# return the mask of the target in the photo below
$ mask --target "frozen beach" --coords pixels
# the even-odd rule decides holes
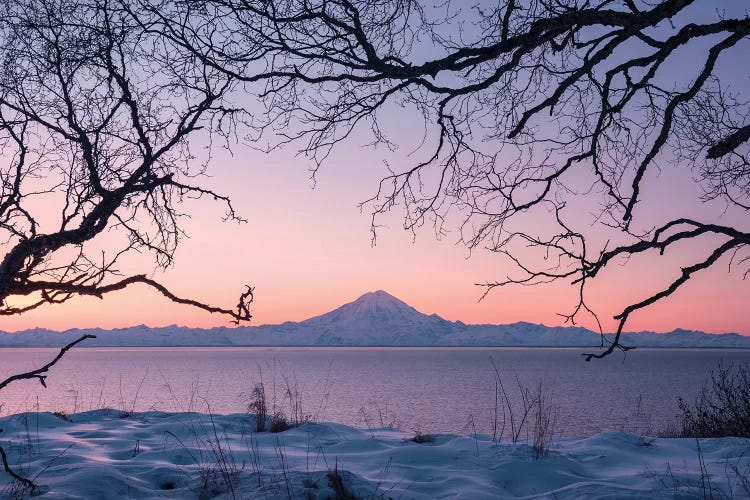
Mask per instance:
[[[255,418],[248,414],[173,413],[159,412],[128,413],[117,410],[96,410],[71,415],[30,412],[0,418],[0,445],[5,449],[12,470],[36,483],[34,488],[25,487],[0,470],[0,494],[5,498],[36,496],[59,499],[166,498],[510,498],[637,498],[748,497],[750,470],[750,440],[737,438],[696,439],[653,438],[636,434],[606,432],[584,439],[556,438],[547,454],[536,459],[529,442],[495,442],[486,435],[431,435],[415,440],[415,434],[394,429],[355,428],[333,423],[309,423],[281,432],[255,432]]]

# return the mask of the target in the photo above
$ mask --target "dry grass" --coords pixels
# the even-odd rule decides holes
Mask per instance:
[[[703,386],[699,395],[692,405],[680,398],[679,403],[681,414],[677,425],[668,427],[659,433],[663,437],[681,437],[704,438],[727,437],[750,437],[750,365],[726,366],[720,362],[717,369],[711,371],[710,380]]]

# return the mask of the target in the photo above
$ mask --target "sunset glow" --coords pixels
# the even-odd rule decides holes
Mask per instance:
[[[246,284],[256,287],[253,324],[298,321],[326,312],[371,290],[384,289],[422,311],[469,323],[507,323],[521,321],[561,326],[576,301],[577,288],[563,281],[530,287],[512,286],[496,289],[480,301],[485,289],[475,284],[501,280],[518,271],[507,259],[480,246],[471,252],[458,242],[463,213],[457,209],[438,239],[430,219],[413,234],[403,230],[403,206],[397,206],[375,220],[378,241],[373,245],[370,231],[372,204],[358,205],[376,194],[379,181],[390,171],[404,171],[427,157],[434,137],[413,109],[386,104],[379,115],[380,125],[398,144],[398,149],[368,147],[372,137],[364,126],[334,148],[313,179],[309,169],[316,164],[296,151],[302,146],[296,142],[267,154],[257,150],[266,146],[240,134],[229,152],[216,147],[208,167],[208,177],[199,178],[201,186],[229,196],[246,223],[221,222],[225,207],[207,200],[185,200],[180,209],[187,216],[181,223],[190,238],[180,241],[172,268],[153,271],[175,294],[230,308]],[[670,331],[677,328],[750,334],[748,283],[726,255],[716,265],[695,275],[672,296],[632,315],[625,330]],[[38,327],[57,329],[92,327],[114,328],[143,323],[153,327],[174,324],[199,327],[227,326],[229,319],[169,302],[155,291],[139,285],[101,298],[76,298],[59,307],[47,305],[26,314],[0,317],[0,330],[15,331]],[[648,172],[636,211],[639,227],[646,232],[672,218],[691,216],[703,222],[719,222],[740,227],[746,224],[746,213],[719,200],[701,203],[702,192],[687,166],[664,153]],[[600,278],[589,281],[586,299],[598,315],[606,332],[616,327],[612,317],[633,301],[642,300],[670,283],[680,272],[681,261],[703,257],[711,248],[697,240],[688,245],[671,248],[664,257],[650,254],[609,266]],[[566,200],[576,215],[572,219],[602,246],[611,235],[591,229],[601,200],[594,194]],[[31,202],[39,221],[58,223],[62,199],[40,196]],[[529,233],[543,232],[552,215],[538,210],[517,217]],[[583,193],[589,189],[590,165],[582,162],[565,180]],[[101,234],[92,245],[91,255],[113,250],[122,233],[113,231]],[[155,269],[152,256],[144,255],[123,262],[125,272],[140,273]],[[735,60],[737,52],[731,52],[717,63],[717,73],[732,76],[744,62]],[[244,94],[235,98],[251,113],[264,114],[259,104]],[[694,69],[688,64],[671,67],[669,77],[678,80]],[[713,5],[699,4],[690,15],[713,14]],[[596,328],[592,317],[582,314],[577,318],[585,327]],[[191,143],[200,152],[206,138],[197,133]],[[678,53],[670,63],[691,61],[691,54]],[[10,297],[15,306],[30,303],[31,297]],[[746,78],[732,89],[737,92],[748,91]],[[433,169],[424,179],[432,183]],[[548,123],[534,124],[544,130]]]
[[[750,489],[750,10],[737,0],[458,0],[15,0],[4,3],[0,23],[0,498],[143,498],[368,498],[740,498]]]
[[[245,283],[256,286],[253,325],[299,321],[328,311],[368,291],[384,289],[421,311],[468,323],[509,323],[519,321],[557,325],[566,324],[558,313],[570,312],[577,289],[562,282],[532,287],[512,286],[495,290],[479,302],[484,290],[474,283],[497,279],[515,270],[498,255],[482,250],[472,253],[456,242],[455,230],[437,241],[431,227],[424,227],[415,236],[401,229],[398,209],[390,216],[379,220],[376,246],[371,246],[370,215],[356,206],[371,195],[383,170],[376,151],[344,151],[319,172],[314,190],[304,160],[279,154],[268,156],[248,151],[216,162],[207,183],[230,196],[248,224],[221,223],[222,208],[208,201],[190,202],[186,209],[194,216],[184,224],[190,238],[181,242],[174,267],[157,274],[176,294],[226,306],[232,305]],[[1,318],[0,330],[13,331],[39,327],[59,330],[88,327],[116,328],[143,323],[150,326],[182,325],[200,327],[229,326],[228,319],[169,302],[153,290],[138,286],[101,299],[77,299],[62,306],[47,306],[21,316]],[[695,277],[672,297],[635,315],[627,330],[669,331],[678,328],[750,334],[750,318],[747,314],[747,283],[740,274],[727,272],[728,261]],[[655,256],[642,260],[643,264],[612,268],[601,283],[592,282],[587,297],[599,315],[605,330],[614,328],[613,316],[628,302],[649,294],[649,287],[664,283],[678,271]],[[676,173],[667,169],[659,178],[659,187],[671,182]],[[672,182],[671,199],[677,204],[682,192]],[[657,191],[654,198],[669,211],[670,202]],[[581,315],[582,325],[595,329],[595,323]],[[141,264],[148,269],[150,260],[144,259]],[[728,217],[716,209],[717,217]]]

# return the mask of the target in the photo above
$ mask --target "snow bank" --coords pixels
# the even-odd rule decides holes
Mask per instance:
[[[655,439],[612,431],[584,439],[560,439],[547,456],[535,460],[529,444],[494,443],[488,436],[435,435],[430,442],[414,443],[412,434],[392,429],[359,429],[331,423],[310,423],[278,434],[254,432],[254,417],[245,414],[223,415],[153,412],[128,414],[115,410],[99,410],[66,416],[47,413],[26,413],[0,418],[0,445],[4,448],[15,471],[33,479],[39,486],[35,493],[43,498],[67,499],[166,498],[334,498],[341,483],[350,495],[360,498],[569,498],[670,498],[703,494],[704,490],[737,498],[750,496],[742,481],[750,478],[750,440],[734,438],[700,440],[700,455],[694,439]],[[21,492],[21,486],[0,469],[0,498]]]

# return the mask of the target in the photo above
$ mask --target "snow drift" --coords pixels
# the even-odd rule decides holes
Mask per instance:
[[[749,494],[746,482],[750,468],[750,440],[734,438],[712,439],[655,439],[612,431],[584,439],[557,439],[548,455],[534,460],[530,445],[493,442],[488,436],[434,435],[431,442],[415,443],[411,434],[394,429],[358,429],[330,423],[312,423],[278,434],[253,432],[253,417],[246,414],[222,415],[154,412],[129,414],[114,410],[99,410],[66,416],[47,413],[27,413],[0,418],[0,443],[8,452],[11,465],[18,472],[34,479],[40,498],[70,499],[125,498],[333,498],[338,486],[357,498],[559,498],[667,498],[701,496],[709,491],[715,496],[739,498]],[[0,469],[0,495],[11,495],[21,487]]]

